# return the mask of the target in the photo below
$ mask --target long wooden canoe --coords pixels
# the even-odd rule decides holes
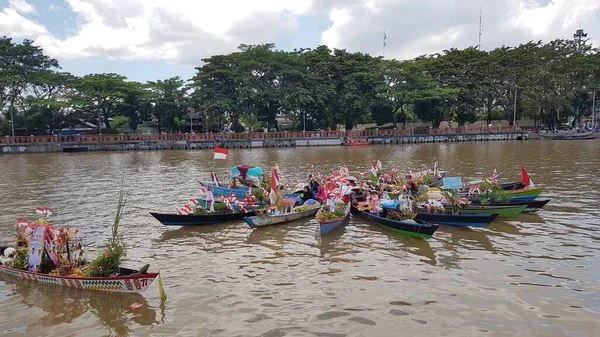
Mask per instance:
[[[300,212],[294,212],[277,215],[261,216],[249,216],[243,218],[245,222],[249,225],[249,227],[254,229],[256,228],[263,227],[285,223],[297,220],[308,217],[314,216],[318,212],[319,208],[317,207],[308,211]]]
[[[541,200],[535,199],[537,200],[529,201],[519,201],[503,203],[492,203],[488,205],[508,206],[525,205],[526,205],[526,209],[522,213],[535,212],[544,207],[550,200],[550,199]],[[478,204],[482,201],[477,200],[472,202],[474,203],[472,204]]]
[[[527,207],[527,205],[468,205],[459,209],[459,214],[497,214],[499,218],[512,218],[516,217],[522,213]]]
[[[224,223],[226,222],[242,220],[245,216],[252,216],[256,214],[255,210],[248,212],[242,212],[221,214],[185,215],[181,215],[174,213],[160,213],[150,212],[150,214],[164,225],[167,226],[198,226],[216,224]]]
[[[33,280],[42,283],[87,290],[127,293],[139,293],[145,291],[151,284],[158,275],[158,273],[137,274],[136,270],[121,268],[119,276],[111,277],[79,277],[57,276],[25,270],[15,269],[4,265],[0,265],[0,271],[11,277],[16,277],[29,280]]]
[[[372,221],[381,226],[401,234],[413,237],[422,238],[426,239],[430,238],[439,227],[439,226],[419,220],[409,221],[398,221],[374,215],[367,212],[358,210],[353,206],[353,212],[366,220]]]
[[[416,219],[425,221],[431,223],[446,225],[459,226],[482,227],[488,226],[498,215],[496,214],[440,214],[421,212],[417,212]]]

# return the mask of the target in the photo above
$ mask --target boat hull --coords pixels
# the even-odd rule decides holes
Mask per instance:
[[[243,218],[246,223],[253,229],[263,227],[285,223],[297,220],[308,217],[314,216],[318,212],[319,208],[315,208],[304,212],[296,212],[273,216],[248,216]]]
[[[329,221],[321,221],[317,218],[319,218],[319,212],[321,212],[322,208],[318,211],[316,215],[317,221],[319,225],[320,234],[323,235],[327,234],[341,227],[349,218],[351,207],[348,203],[345,216],[337,220]]]
[[[528,201],[532,201],[536,199],[543,191],[543,186],[538,188],[525,188],[509,190],[505,190],[511,202]],[[485,197],[485,196],[470,197],[465,194],[461,195],[470,199],[482,201]]]
[[[151,212],[150,214],[164,225],[167,226],[199,226],[217,224],[241,220],[247,216],[252,216],[256,214],[255,210],[250,212],[244,212],[225,214],[187,215],[160,213]]]
[[[459,211],[460,214],[497,214],[499,218],[512,218],[516,217],[522,213],[527,207],[527,205],[471,205],[461,208]]]
[[[416,220],[417,219],[432,223],[444,225],[458,226],[481,227],[489,226],[494,219],[499,215],[495,214],[437,214],[431,213],[417,212]]]
[[[72,288],[87,290],[124,293],[139,293],[145,291],[151,284],[158,275],[158,273],[152,273],[111,277],[77,277],[55,276],[30,271],[15,269],[4,265],[0,265],[0,271],[10,276],[35,281],[46,284],[57,285]],[[135,271],[127,269],[121,269],[123,270],[135,272]]]
[[[526,207],[523,213],[535,212],[544,207],[550,200],[551,199],[539,200],[535,199],[537,200],[529,201],[520,201],[505,203],[494,203],[490,205],[507,206],[525,205]]]
[[[385,228],[400,234],[413,237],[426,239],[430,238],[439,227],[437,225],[426,223],[414,223],[403,221],[398,221],[376,216],[366,212],[354,208],[352,212],[357,214],[364,219],[375,223]]]

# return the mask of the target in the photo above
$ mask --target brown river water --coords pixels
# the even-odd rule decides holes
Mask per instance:
[[[0,156],[0,228],[5,244],[13,241],[16,219],[23,216],[35,220],[34,207],[52,207],[54,223],[80,228],[86,247],[86,256],[93,258],[108,238],[123,174],[130,193],[121,228],[128,245],[127,267],[138,268],[149,262],[152,270],[160,269],[168,298],[162,306],[156,282],[143,294],[119,295],[53,288],[0,275],[0,335],[15,336],[368,336],[600,336],[600,210],[600,139],[580,141],[521,141],[399,145],[362,148],[325,147],[315,148],[231,150],[228,160],[212,161],[212,151],[184,151],[26,154]],[[504,182],[519,180],[519,164],[525,165],[534,183],[546,187],[541,197],[553,199],[542,211],[475,229],[442,226],[429,241],[402,236],[353,217],[345,228],[321,237],[314,219],[253,231],[242,222],[196,228],[167,228],[149,216],[149,211],[174,212],[198,194],[198,180],[208,178],[212,167],[224,178],[233,164],[254,164],[268,171],[277,161],[286,179],[304,179],[313,161],[322,173],[338,168],[343,161],[354,174],[368,170],[372,161],[381,160],[385,169],[394,166],[399,170],[431,168],[435,159],[449,175],[470,178],[489,177],[495,166]],[[130,310],[130,303],[144,303],[141,309]]]

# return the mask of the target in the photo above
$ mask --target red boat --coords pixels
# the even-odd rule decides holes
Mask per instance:
[[[369,146],[370,144],[368,141],[364,140],[359,140],[349,139],[346,143],[347,146]]]

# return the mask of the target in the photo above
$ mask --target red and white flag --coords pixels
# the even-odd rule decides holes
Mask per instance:
[[[216,185],[217,186],[221,187],[221,184],[219,180],[218,179],[218,178],[214,172],[211,172],[211,177],[212,183]]]
[[[533,181],[531,179],[523,166],[520,166],[521,170],[521,174],[522,184],[529,187],[534,187]]]
[[[53,212],[53,210],[49,208],[43,208],[40,207],[36,208],[36,213],[45,215],[46,216],[50,216]]]
[[[190,203],[192,206],[196,206],[200,204],[199,203],[196,199],[192,199],[191,198]]]
[[[187,215],[193,213],[193,210],[191,206],[189,205],[185,205],[187,206],[182,207],[180,211],[177,213],[180,215]]]
[[[227,150],[219,147],[215,147],[214,152],[214,159],[226,159],[229,153]]]
[[[209,184],[206,193],[206,201],[210,202],[209,203],[209,209],[212,213],[214,210],[214,202],[215,200]]]
[[[275,204],[277,199],[277,187],[279,184],[279,178],[276,169],[273,169],[272,173],[271,186],[270,197],[270,201],[271,205]]]
[[[371,173],[375,176],[377,176],[378,170],[377,165],[378,164],[374,162],[372,165],[371,170],[370,168]]]
[[[492,181],[494,182],[498,182],[498,176],[496,168],[494,168],[492,175]]]

